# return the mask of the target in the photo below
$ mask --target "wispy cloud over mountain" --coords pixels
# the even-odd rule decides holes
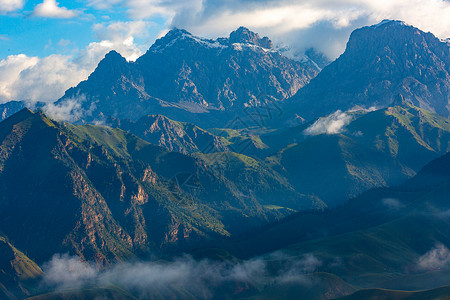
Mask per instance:
[[[353,119],[351,115],[346,112],[343,112],[339,110],[334,113],[326,117],[320,118],[303,132],[308,135],[331,134],[337,134],[341,133],[345,130],[345,126],[347,126]]]
[[[43,280],[43,284],[50,287],[59,289],[78,288],[85,286],[105,286],[113,284],[131,291],[145,299],[150,298],[154,295],[170,297],[174,289],[182,292],[186,292],[199,299],[211,299],[216,289],[223,285],[240,283],[258,285],[270,283],[281,283],[294,282],[300,285],[306,285],[310,283],[306,275],[317,270],[323,263],[313,255],[310,254],[294,259],[280,252],[271,255],[271,259],[275,259],[286,266],[279,275],[270,274],[266,261],[260,257],[239,263],[210,261],[206,259],[198,261],[189,256],[181,257],[169,262],[148,262],[120,263],[106,270],[100,270],[97,266],[84,263],[77,256],[61,255],[56,255],[44,266],[45,274]]]
[[[223,35],[240,26],[247,26],[263,34],[278,38],[278,42],[287,41],[299,48],[315,46],[332,58],[338,56],[344,49],[346,41],[351,31],[360,26],[376,23],[384,19],[400,19],[412,24],[424,30],[428,30],[443,38],[450,36],[450,3],[444,0],[428,1],[412,0],[379,1],[359,0],[355,1],[345,0],[333,1],[325,0],[313,1],[303,0],[294,2],[283,0],[248,1],[244,0],[230,1],[216,1],[212,0],[183,2],[175,1],[147,1],[127,0],[100,1],[92,0],[90,4],[99,9],[116,5],[126,7],[129,16],[134,19],[146,19],[158,16],[166,17],[168,26],[186,28],[196,34],[205,34],[211,37]]]

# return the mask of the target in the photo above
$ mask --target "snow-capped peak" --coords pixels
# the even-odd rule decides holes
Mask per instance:
[[[157,52],[161,53],[163,50],[172,46],[178,41],[183,40],[191,40],[203,45],[208,48],[223,48],[227,47],[223,45],[216,40],[205,39],[197,37],[185,30],[179,29],[174,29],[170,31],[161,39],[150,49],[153,52]]]
[[[408,24],[403,21],[397,20],[384,19],[384,20],[379,23],[372,26],[371,27],[377,28],[387,24],[393,24],[401,26],[408,26]]]
[[[161,53],[166,49],[172,46],[179,41],[185,40],[189,40],[202,45],[203,47],[210,48],[220,49],[232,47],[233,49],[238,51],[247,50],[270,52],[277,52],[273,47],[271,41],[266,37],[260,38],[258,34],[252,32],[246,28],[242,27],[231,33],[229,38],[208,39],[197,37],[185,30],[181,29],[173,29],[160,39],[156,41],[154,45],[150,48],[150,52],[157,53]]]

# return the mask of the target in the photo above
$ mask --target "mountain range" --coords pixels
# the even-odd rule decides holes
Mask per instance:
[[[143,56],[131,63],[114,50],[107,54],[87,80],[70,89],[54,104],[37,104],[30,110],[25,102],[13,101],[0,106],[0,298],[58,299],[62,298],[163,299],[168,298],[201,299],[338,299],[401,299],[426,297],[434,300],[449,297],[450,235],[449,225],[450,167],[450,45],[402,21],[387,21],[353,31],[344,53],[332,63],[314,49],[307,49],[302,59],[287,58],[287,50],[274,48],[272,41],[241,26],[226,38],[204,39],[175,28],[156,41]],[[62,121],[60,112],[70,112],[70,117]],[[71,282],[52,286],[49,282]]]
[[[325,206],[319,199],[297,193],[287,180],[260,161],[232,152],[190,155],[172,152],[150,144],[122,130],[90,125],[74,125],[52,121],[42,114],[23,109],[0,124],[1,144],[0,183],[2,209],[0,227],[15,245],[24,249],[38,262],[48,260],[56,249],[73,252],[84,258],[102,263],[109,263],[131,256],[141,248],[162,248],[182,246],[210,237],[237,234],[249,228],[279,219],[294,210],[320,208]],[[44,232],[52,237],[53,244],[38,237],[45,236]],[[33,236],[24,234],[25,228],[34,228]],[[271,195],[284,195],[277,200]]]
[[[304,214],[277,225],[243,243],[238,253],[242,254],[244,249],[258,253],[263,253],[272,249],[284,248],[292,255],[300,255],[304,253],[312,253],[319,259],[326,261],[338,257],[343,260],[339,266],[328,266],[320,271],[331,271],[353,285],[365,287],[378,287],[408,290],[412,288],[421,289],[437,288],[449,278],[440,278],[442,274],[441,270],[449,267],[440,261],[435,265],[426,265],[422,258],[438,245],[449,245],[448,217],[449,175],[448,170],[450,155],[446,154],[427,165],[413,178],[401,185],[394,187],[371,190],[352,200],[342,207],[322,214]],[[426,282],[421,276],[430,277]],[[263,241],[272,240],[270,244]]]
[[[105,116],[111,116],[121,119],[127,118],[135,120],[146,114],[163,114],[181,121],[192,121],[203,122],[210,119],[220,124],[223,118],[215,115],[226,115],[228,119],[237,111],[249,106],[263,105],[269,101],[281,101],[292,96],[320,71],[311,60],[302,62],[289,59],[273,48],[272,43],[267,37],[262,38],[242,26],[230,34],[229,38],[221,38],[214,40],[201,39],[184,30],[174,29],[155,42],[145,54],[134,62],[127,62],[121,55],[114,51],[109,52],[88,79],[82,82],[76,87],[69,89],[56,104],[63,106],[72,101],[79,101],[85,113],[84,118],[90,120],[101,119]]]
[[[214,153],[237,153],[249,156],[267,165],[288,180],[296,190],[304,194],[315,195],[331,207],[342,204],[349,198],[354,197],[371,188],[398,184],[411,177],[424,165],[431,160],[450,150],[450,125],[447,119],[438,115],[416,107],[401,98],[391,107],[374,111],[357,110],[352,112],[333,114],[315,121],[286,129],[268,131],[260,130],[215,129],[204,130],[192,124],[173,121],[163,116],[145,116],[136,122],[111,119],[109,124],[134,134],[150,143],[164,147],[168,150],[184,153],[202,153],[210,156]],[[332,132],[333,122],[344,122],[337,132]]]

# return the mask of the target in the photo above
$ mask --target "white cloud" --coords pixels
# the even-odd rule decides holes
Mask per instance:
[[[8,57],[0,61],[0,104],[12,100],[20,100],[30,102],[53,102],[62,97],[67,89],[86,79],[95,68],[100,60],[111,50],[116,50],[129,60],[134,60],[144,53],[144,49],[139,48],[134,41],[134,37],[144,37],[150,23],[142,21],[132,22],[115,22],[107,24],[98,24],[93,27],[99,41],[90,43],[86,48],[78,51],[74,56],[64,55],[52,55],[43,58],[31,57],[21,54]]]
[[[332,134],[337,134],[342,133],[347,125],[353,120],[352,116],[345,112],[339,110],[334,113],[326,117],[320,118],[315,122],[311,126],[304,130],[304,134],[309,135]]]
[[[382,199],[382,204],[389,209],[397,210],[401,208],[405,207],[403,203],[399,200],[394,198],[386,198]]]
[[[97,48],[111,47],[111,50],[116,50],[129,60],[133,61],[143,54],[145,49],[149,47],[147,45],[140,47],[133,41],[137,37],[141,37],[139,38],[147,37],[148,33],[148,29],[151,23],[143,21],[135,21],[131,22],[114,22],[107,25],[103,24],[97,24],[93,27],[97,37],[101,42],[99,44],[93,43],[88,47],[91,49]]]
[[[45,58],[29,57],[23,54],[9,56],[0,61],[0,103],[7,102],[13,100],[26,101],[32,103],[39,101],[42,102],[53,102],[62,96],[67,88],[74,86],[86,78],[93,69],[95,65],[85,65],[74,63],[71,56],[59,55],[51,55]]]
[[[0,3],[0,14],[3,14],[9,12],[15,11],[22,8],[24,4],[23,0],[1,0]]]
[[[90,0],[88,1],[87,1],[89,6],[92,6],[98,9],[104,10],[112,8],[113,6],[118,4],[122,2],[122,0]]]
[[[304,275],[307,273],[311,273],[316,271],[324,263],[312,254],[307,254],[300,258],[290,262],[290,264],[286,270],[285,269],[276,280],[282,283],[297,283],[310,284],[310,279]]]
[[[53,103],[49,103],[44,106],[43,109],[48,116],[55,120],[60,121],[64,121],[73,122],[77,121],[86,116],[90,116],[95,108],[95,103],[91,103],[90,107],[87,110],[82,107],[82,103],[87,100],[83,94],[75,98],[67,99],[61,104],[57,105]]]
[[[59,3],[56,2],[56,0],[44,0],[43,3],[38,4],[35,8],[32,14],[32,15],[40,17],[51,18],[60,18],[64,19],[71,18],[78,16],[78,12],[71,10],[68,9],[64,7],[58,7]]]
[[[349,125],[359,115],[374,111],[379,109],[375,107],[365,108],[359,106],[355,106],[355,107],[345,112],[338,110],[332,114],[325,117],[320,118],[310,126],[304,130],[304,135],[339,134],[345,132],[345,127]],[[363,136],[363,132],[359,131],[351,133],[354,137]]]
[[[51,102],[62,96],[67,88],[77,84],[88,76],[89,70],[85,69],[71,61],[71,56],[57,55],[51,55],[41,59],[32,66],[25,68],[21,71],[19,77],[10,86],[15,100],[24,100],[30,102],[34,102],[38,101],[45,102]]]
[[[79,258],[65,255],[56,255],[43,267],[44,271],[43,282],[45,286],[59,289],[78,288],[84,286],[108,286],[112,285],[120,287],[137,295],[142,299],[162,298],[168,298],[173,297],[173,290],[184,292],[198,299],[209,299],[214,298],[214,293],[223,292],[223,287],[238,283],[260,286],[264,284],[294,282],[298,284],[308,284],[305,274],[316,271],[318,267],[322,265],[321,261],[311,254],[307,254],[301,257],[291,257],[280,252],[267,258],[272,262],[276,260],[281,265],[278,273],[269,272],[266,260],[262,258],[256,258],[241,262],[219,262],[208,260],[196,260],[189,256],[178,258],[168,262],[148,262],[120,263],[100,270],[93,265],[82,263]]]
[[[450,250],[445,246],[441,244],[437,244],[436,246],[426,253],[419,258],[417,264],[419,268],[425,270],[429,270],[445,268],[450,266]]]
[[[29,57],[23,54],[19,54],[21,55],[10,56],[0,61],[0,103],[5,102],[11,100],[15,100],[16,92],[13,87],[14,83],[19,80],[20,74],[23,70],[28,69],[36,65],[40,60],[36,57]]]
[[[57,45],[62,47],[66,47],[70,45],[71,41],[70,43],[70,40],[62,39],[61,38]]]
[[[78,288],[82,286],[86,281],[94,279],[97,274],[97,270],[92,266],[82,262],[80,258],[75,256],[70,256],[66,254],[62,255],[57,254],[47,263],[43,267],[46,271],[44,279],[46,283],[58,283],[58,287],[62,289],[73,288]]]
[[[246,26],[264,35],[271,37],[276,43],[287,42],[300,50],[310,47],[315,47],[334,59],[344,50],[348,37],[353,30],[359,27],[380,22],[384,19],[400,19],[423,30],[432,32],[442,38],[450,37],[450,2],[445,0],[382,0],[378,1],[368,0],[300,0],[296,1],[284,0],[240,0],[228,1],[206,0],[183,1],[169,0],[111,0],[107,1],[91,0],[91,5],[100,8],[111,7],[115,5],[120,5],[127,8],[129,16],[136,19],[142,19],[160,16],[167,18],[169,27],[173,26],[186,29],[195,34],[210,37],[223,36],[240,26]]]

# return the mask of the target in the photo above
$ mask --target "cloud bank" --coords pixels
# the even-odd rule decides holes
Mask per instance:
[[[61,289],[79,288],[86,286],[106,286],[115,285],[123,288],[144,299],[148,299],[156,295],[160,297],[174,297],[174,290],[184,295],[189,294],[198,299],[210,299],[223,286],[228,290],[233,289],[237,291],[243,287],[247,289],[251,286],[260,286],[264,284],[280,284],[294,282],[298,284],[309,284],[306,274],[316,271],[322,263],[312,253],[299,258],[293,259],[281,253],[276,253],[270,258],[276,260],[285,266],[278,274],[270,273],[267,263],[261,258],[254,259],[242,262],[220,262],[208,260],[195,260],[189,256],[181,257],[169,262],[148,262],[120,263],[106,270],[100,270],[95,265],[83,263],[79,258],[67,255],[55,255],[48,263],[43,266],[44,276],[42,284],[46,287]]]
[[[82,103],[86,101],[86,97],[83,95],[75,98],[67,99],[62,103],[56,106],[54,103],[47,103],[43,108],[44,112],[50,117],[55,120],[60,121],[75,122],[87,116],[91,115],[95,108],[95,103],[91,103],[90,107],[87,110],[82,107]]]
[[[260,1],[250,0],[219,1],[215,0],[197,0],[186,2],[171,0],[164,1],[156,0],[145,1],[137,0],[111,0],[107,1],[91,0],[88,4],[99,9],[111,8],[117,5],[126,8],[130,18],[142,20],[158,16],[167,18],[168,27],[184,28],[196,34],[211,37],[226,34],[240,26],[246,26],[265,35],[269,36],[277,42],[286,42],[301,50],[311,47],[316,47],[331,58],[337,57],[344,49],[350,32],[358,27],[375,24],[385,19],[399,19],[426,31],[430,31],[442,38],[450,38],[450,2],[445,0],[433,0],[429,1],[417,0],[383,0],[379,1],[365,0],[300,0],[296,1],[282,0],[264,0]]]

